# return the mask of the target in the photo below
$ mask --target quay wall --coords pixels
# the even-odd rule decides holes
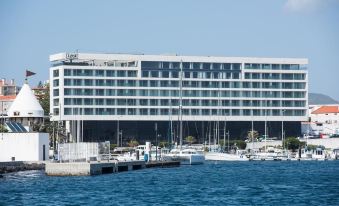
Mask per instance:
[[[16,161],[13,161],[9,162],[0,162],[0,174],[12,172],[16,172],[30,170],[43,170],[45,167],[45,162],[39,161],[30,162]]]

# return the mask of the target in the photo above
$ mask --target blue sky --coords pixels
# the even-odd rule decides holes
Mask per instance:
[[[66,51],[95,52],[111,52],[156,54],[173,53],[184,55],[236,56],[271,57],[304,57],[309,58],[309,83],[310,91],[327,94],[339,100],[339,0],[224,0],[204,1],[200,0],[144,1],[139,0],[109,1],[104,0],[98,1],[73,1],[61,0],[57,1],[41,0],[22,1],[16,0],[1,0],[0,5],[0,77],[9,79],[13,78],[21,85],[23,81],[25,69],[30,69],[38,74],[30,78],[30,84],[35,85],[40,80],[45,80],[49,78],[49,54]]]

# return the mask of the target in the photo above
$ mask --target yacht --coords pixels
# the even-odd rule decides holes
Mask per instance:
[[[162,157],[163,160],[168,161],[180,161],[180,164],[187,164],[191,165],[196,164],[203,164],[205,160],[205,157],[202,151],[201,152],[194,148],[184,148],[182,144],[183,139],[183,135],[182,114],[182,76],[183,78],[182,64],[179,65],[181,65],[180,70],[180,89],[179,87],[180,95],[179,111],[180,123],[180,131],[179,135],[180,139],[180,147],[178,148],[172,149],[168,154],[164,154]]]
[[[190,165],[203,164],[205,160],[205,157],[202,151],[201,152],[195,149],[191,148],[186,148],[188,149],[172,149],[169,154],[163,155],[163,160],[166,161],[180,161],[180,164],[185,165]]]
[[[205,158],[206,160],[215,161],[249,161],[249,159],[246,155],[246,151],[242,150],[237,150],[237,152],[233,154],[229,153],[215,152],[206,152],[205,154]]]

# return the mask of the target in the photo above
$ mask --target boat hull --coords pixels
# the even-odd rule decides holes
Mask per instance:
[[[244,155],[239,155],[223,153],[213,152],[207,152],[205,155],[205,159],[211,161],[248,161],[249,159]]]
[[[204,164],[205,159],[204,155],[196,154],[180,154],[178,155],[167,155],[163,157],[163,160],[168,161],[180,161],[180,164],[183,165],[193,165]]]

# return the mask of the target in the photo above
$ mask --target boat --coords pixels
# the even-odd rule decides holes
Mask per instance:
[[[203,153],[192,148],[187,148],[189,149],[172,149],[169,154],[167,154],[162,157],[164,161],[181,161],[179,162],[183,165],[190,165],[203,164],[205,160],[205,157]]]
[[[234,154],[229,153],[215,152],[206,152],[205,155],[205,160],[212,161],[249,161],[248,155],[247,157],[245,153],[243,153],[243,150],[238,150],[240,151]]]
[[[168,154],[164,154],[162,157],[163,160],[168,161],[180,161],[180,164],[187,164],[192,165],[199,164],[203,164],[205,160],[205,157],[202,151],[198,151],[197,149],[193,148],[184,148],[182,144],[183,139],[183,135],[182,114],[182,81],[183,73],[182,64],[181,62],[180,71],[180,83],[179,94],[180,96],[179,111],[180,131],[179,136],[180,140],[180,144],[179,148],[175,148],[171,150]]]

